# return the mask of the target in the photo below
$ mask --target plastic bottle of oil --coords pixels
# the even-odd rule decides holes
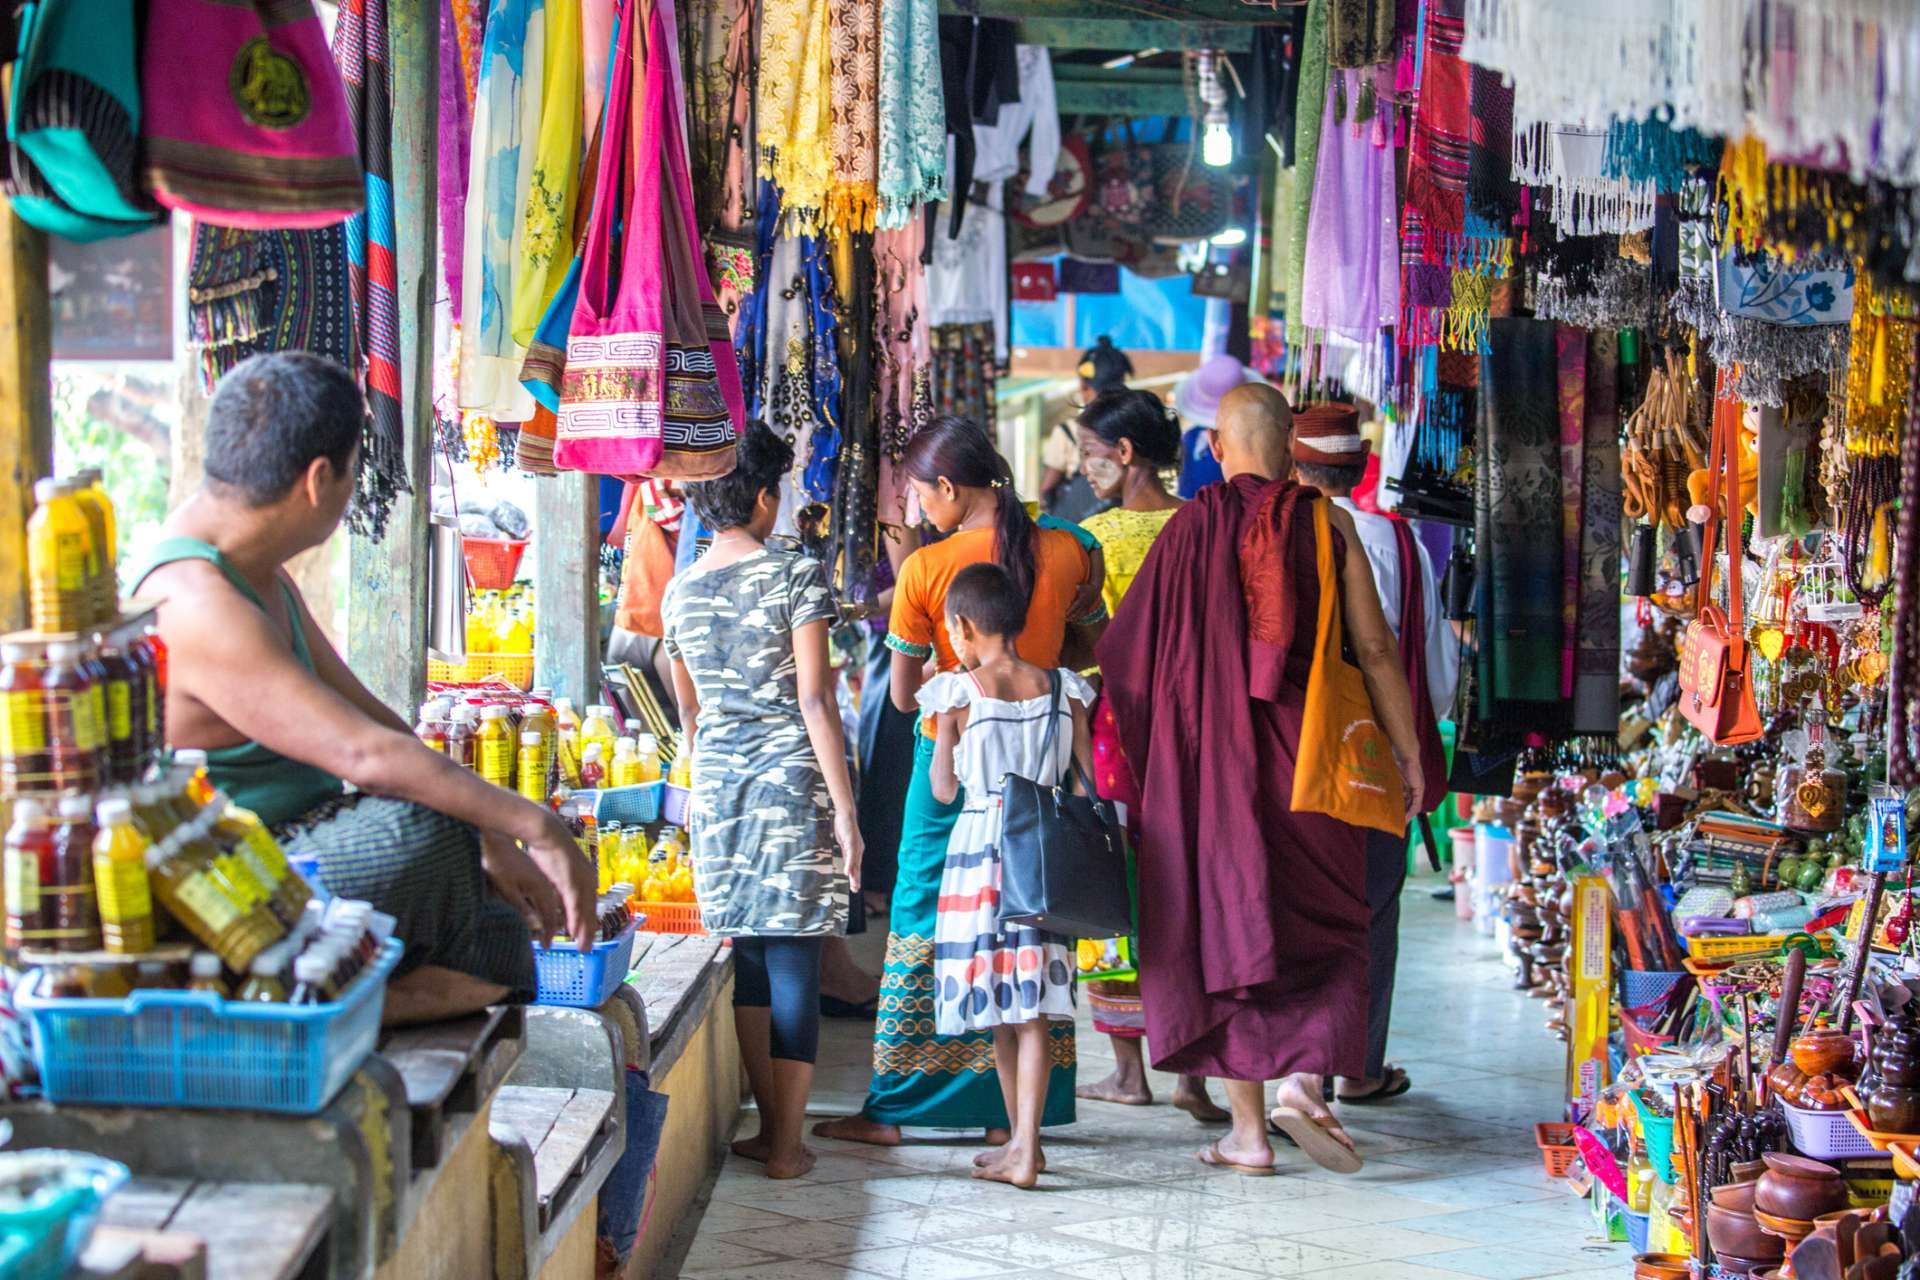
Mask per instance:
[[[125,648],[125,632],[117,630],[103,635],[94,655],[97,668],[103,678],[98,685],[102,695],[106,749],[105,779],[111,783],[127,785],[137,781],[143,765],[144,723],[136,724],[135,711],[136,685],[140,683],[140,672]]]
[[[99,470],[79,472],[72,480],[74,497],[87,518],[93,554],[90,561],[89,602],[92,624],[106,624],[117,615],[118,601],[115,538],[116,534],[115,521],[111,503],[99,483]]]
[[[91,525],[70,481],[48,477],[35,483],[34,492],[36,507],[27,524],[29,597],[32,626],[42,632],[73,633],[83,631],[95,620],[93,574],[96,553]]]
[[[91,791],[99,785],[104,738],[82,654],[82,645],[72,641],[55,641],[46,647],[47,662],[40,681],[46,700],[49,758],[47,789]]]
[[[6,944],[9,948],[46,947],[50,942],[40,889],[44,864],[51,875],[52,835],[47,804],[41,797],[19,797],[13,804],[13,818],[5,836],[3,870],[6,914],[5,923]]]
[[[100,921],[95,891],[92,850],[96,834],[92,799],[84,793],[69,793],[61,797],[52,841],[51,878],[44,875],[39,889],[43,912],[49,913],[55,933],[53,945],[61,951],[94,951],[101,947]]]
[[[659,781],[663,773],[658,740],[653,734],[644,732],[638,735],[637,744],[640,766],[640,775],[638,780],[644,784]]]
[[[246,980],[235,998],[241,1002],[286,1003],[289,997],[285,981],[287,961],[284,951],[276,947],[268,947],[260,952],[251,962]]]
[[[609,770],[608,784],[613,787],[623,787],[635,785],[641,781],[641,759],[636,742],[633,738],[623,737],[616,741]]]
[[[230,993],[224,980],[223,966],[218,956],[211,952],[200,951],[194,953],[190,962],[187,990],[209,992],[224,999],[229,997]]]
[[[146,858],[149,842],[136,823],[131,803],[123,798],[102,800],[97,808],[98,832],[92,848],[94,877],[98,898],[100,924],[104,949],[115,954],[135,954],[153,950],[155,929]]]
[[[285,932],[275,917],[263,907],[247,903],[216,866],[217,851],[200,823],[189,823],[149,851],[148,864],[153,894],[169,914],[237,973],[247,973],[259,952],[281,938]]]
[[[491,704],[482,710],[479,728],[475,737],[476,772],[484,779],[497,785],[509,788],[513,785],[515,744],[507,720],[507,707]]]
[[[240,860],[253,879],[265,888],[269,908],[282,926],[290,930],[299,922],[312,895],[312,888],[288,860],[278,841],[257,814],[234,804],[223,794],[217,793],[207,809],[216,842]]]
[[[49,696],[45,686],[46,660],[43,646],[18,642],[0,645],[0,793],[14,795],[43,790],[51,785],[52,758],[49,741]]]
[[[587,718],[580,727],[580,739],[583,756],[586,746],[597,743],[602,747],[602,761],[610,761],[619,735],[614,723],[612,708],[602,705],[595,705],[588,708]]]
[[[475,768],[474,749],[475,727],[473,708],[460,703],[453,708],[446,735],[446,750],[449,759],[464,768],[471,769]]]
[[[516,766],[519,792],[524,798],[544,806],[548,800],[548,765],[546,739],[538,730],[523,730],[520,736],[519,754]]]

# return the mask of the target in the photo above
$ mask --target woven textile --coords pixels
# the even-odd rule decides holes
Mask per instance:
[[[815,231],[823,220],[832,179],[831,136],[831,0],[766,0],[762,19],[758,90],[756,101],[760,176],[774,181],[782,193],[782,216],[798,231]]]
[[[883,230],[905,227],[919,204],[947,199],[946,120],[939,61],[938,9],[936,0],[880,0],[881,22],[878,98],[877,223]]]
[[[829,114],[832,174],[825,219],[828,226],[850,230],[872,230],[877,206],[877,173],[879,146],[878,106],[881,0],[830,0],[831,41]]]

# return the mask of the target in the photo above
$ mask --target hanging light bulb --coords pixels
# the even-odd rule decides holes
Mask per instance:
[[[1230,225],[1211,237],[1209,243],[1214,246],[1223,248],[1234,247],[1244,244],[1248,238],[1248,234],[1244,227],[1236,225]]]
[[[1220,82],[1215,50],[1201,50],[1198,55],[1197,79],[1199,98],[1207,105],[1202,120],[1202,159],[1209,167],[1225,167],[1232,163],[1234,156],[1234,143],[1229,116],[1226,108],[1227,96],[1225,88]]]

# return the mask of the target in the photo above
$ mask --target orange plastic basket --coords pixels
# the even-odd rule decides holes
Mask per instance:
[[[1578,1155],[1573,1126],[1565,1123],[1537,1123],[1535,1127],[1536,1143],[1540,1150],[1547,1176],[1554,1179],[1564,1179]]]
[[[522,557],[528,544],[526,540],[491,539],[462,536],[463,551],[470,583],[473,588],[484,590],[503,590],[512,586]]]
[[[637,901],[634,905],[645,917],[639,928],[648,932],[704,936],[707,932],[702,925],[699,905],[695,903]]]

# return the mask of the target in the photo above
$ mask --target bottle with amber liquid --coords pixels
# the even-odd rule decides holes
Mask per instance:
[[[205,827],[198,820],[183,826],[149,853],[148,862],[153,893],[167,912],[236,973],[249,973],[254,958],[266,947],[281,939],[286,930],[264,906],[252,903],[223,875],[217,863],[218,851],[206,834]]]
[[[54,641],[46,647],[47,663],[41,679],[47,710],[48,781],[46,789],[92,791],[100,784],[100,765],[104,746],[103,727],[97,717],[93,691],[82,657],[82,645],[73,641]]]
[[[0,794],[17,795],[50,789],[53,784],[49,732],[49,700],[45,685],[46,662],[44,645],[11,642],[0,646]]]
[[[50,947],[53,941],[44,915],[41,889],[43,866],[50,876],[52,864],[52,827],[47,802],[39,797],[21,797],[14,802],[12,821],[6,833],[0,873],[4,880],[6,945],[12,949]]]
[[[129,785],[139,780],[146,757],[144,690],[142,674],[128,652],[126,632],[116,631],[104,635],[95,652],[97,664],[104,676],[102,684],[106,748],[106,780],[114,784]]]
[[[58,950],[72,952],[100,950],[101,930],[94,883],[93,846],[97,833],[90,796],[71,792],[61,798],[52,835],[50,860],[44,863],[40,894],[43,915],[52,926],[52,945]]]

